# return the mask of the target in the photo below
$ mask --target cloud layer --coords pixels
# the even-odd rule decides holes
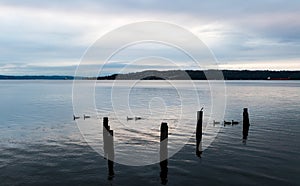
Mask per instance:
[[[182,26],[197,35],[212,51],[220,64],[220,68],[239,69],[300,69],[299,61],[300,57],[300,16],[299,12],[300,6],[300,1],[285,0],[241,1],[236,0],[220,1],[215,0],[209,1],[181,1],[177,0],[169,1],[154,0],[150,1],[143,0],[139,1],[126,0],[120,1],[98,1],[94,0],[82,1],[46,1],[26,0],[22,1],[10,0],[1,0],[0,5],[0,74],[64,74],[73,75],[76,65],[88,47],[104,34],[111,30],[133,22],[150,20],[159,21],[165,21]],[[148,53],[149,48],[141,47],[130,50],[133,56],[133,51],[141,55]],[[149,64],[144,63],[140,69],[152,68],[157,69],[162,68],[153,61],[153,65],[149,60]],[[114,61],[122,66],[127,59],[120,58]],[[114,73],[117,69],[109,66],[107,73]],[[178,58],[183,67],[185,62],[182,58]],[[160,53],[168,52],[162,49]],[[136,67],[132,71],[140,70]]]

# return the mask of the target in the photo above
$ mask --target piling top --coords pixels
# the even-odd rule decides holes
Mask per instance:
[[[104,117],[103,120],[103,127],[107,130],[109,130],[108,119],[108,117]]]
[[[202,111],[197,111],[197,119],[199,120],[203,115],[203,111],[201,110]]]
[[[244,108],[244,112],[248,112],[248,108]]]
[[[161,124],[161,133],[160,140],[161,142],[168,138],[168,127],[167,123],[163,122]]]
[[[166,122],[162,122],[161,124],[161,128],[164,129],[164,128],[168,128],[168,126]]]

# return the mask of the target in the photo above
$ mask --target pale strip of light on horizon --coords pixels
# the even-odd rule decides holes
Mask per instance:
[[[273,60],[257,61],[239,62],[224,64],[219,64],[219,69],[226,70],[300,70],[300,59],[295,59],[291,60]]]

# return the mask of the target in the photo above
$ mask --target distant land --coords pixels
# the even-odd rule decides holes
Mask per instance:
[[[187,70],[183,71],[177,70],[162,71],[150,70],[146,70],[148,71],[137,72],[125,74],[114,74],[106,76],[94,77],[83,77],[65,76],[53,75],[55,76],[39,75],[26,75],[22,76],[4,75],[0,75],[0,80],[71,80],[75,79],[90,80],[113,80],[117,79],[122,80],[139,80],[137,79],[146,80],[160,80],[164,79],[173,80],[184,80],[188,79],[197,80],[206,80],[205,73],[210,73],[218,72],[215,70],[208,70],[204,71],[196,70]],[[246,70],[220,70],[223,74],[225,80],[300,80],[300,71],[278,71],[258,70],[254,71]],[[217,77],[216,80],[220,80]]]
[[[6,75],[0,75],[0,80],[70,80],[74,79],[74,76],[63,76],[55,75],[51,76],[43,75],[26,75],[22,76]]]
[[[145,80],[159,80],[163,79],[176,80],[184,80],[188,79],[197,80],[207,80],[205,73],[212,74],[218,72],[215,70],[198,71],[191,70],[179,71],[181,70],[158,71],[150,70],[146,71],[124,74],[115,74],[107,76],[98,77],[97,80],[112,80],[116,79],[125,80],[136,80],[140,79]],[[300,71],[277,71],[259,70],[255,71],[243,70],[220,70],[223,74],[225,80],[300,80]],[[220,80],[218,77],[216,80]]]

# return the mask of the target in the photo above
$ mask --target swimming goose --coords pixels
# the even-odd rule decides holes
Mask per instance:
[[[240,123],[237,121],[232,120],[232,125],[235,125]]]
[[[127,115],[127,120],[133,120],[133,118],[132,117],[128,117]]]
[[[224,125],[230,125],[231,123],[232,122],[228,122],[224,120]]]
[[[143,118],[139,117],[135,117],[135,120],[141,120]]]
[[[216,122],[214,119],[213,122],[214,126],[216,124],[220,124],[220,122]]]
[[[79,116],[75,116],[73,113],[73,120],[79,119],[80,117]]]
[[[84,120],[88,118],[92,118],[89,116],[84,114],[83,117],[84,115]]]

